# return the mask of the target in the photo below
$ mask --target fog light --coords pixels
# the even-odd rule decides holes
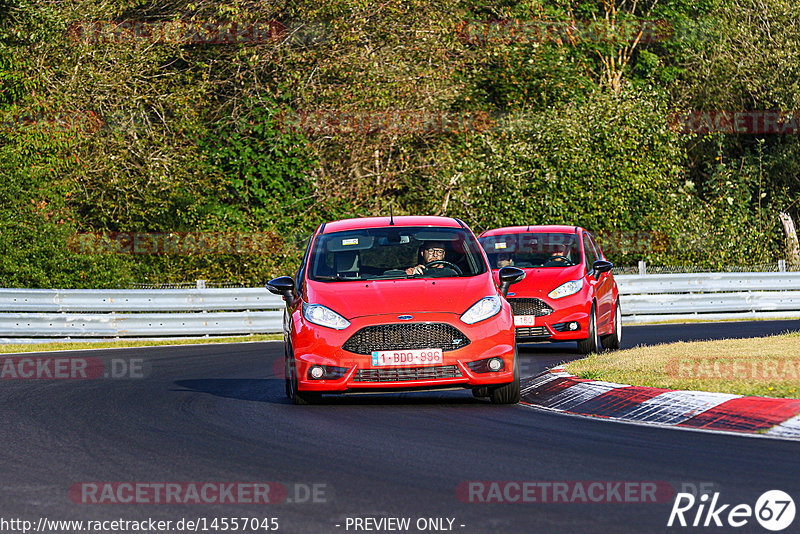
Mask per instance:
[[[321,379],[324,375],[325,373],[323,367],[319,366],[314,366],[310,369],[309,373],[312,379]]]
[[[504,363],[501,357],[492,357],[470,362],[466,363],[472,372],[479,373],[495,372],[503,370]]]
[[[579,325],[577,322],[573,321],[574,322],[570,322],[568,326],[569,330],[574,331],[579,329]]]

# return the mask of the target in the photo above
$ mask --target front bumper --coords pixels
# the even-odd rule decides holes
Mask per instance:
[[[338,331],[308,323],[299,312],[294,314],[291,335],[298,379],[298,391],[335,393],[453,388],[467,388],[496,385],[512,382],[515,356],[512,314],[506,304],[498,315],[472,325],[461,322],[458,315],[446,313],[417,313],[413,322],[405,323],[398,320],[397,314],[353,318],[348,328]],[[349,338],[364,327],[380,325],[442,324],[448,324],[460,331],[469,341],[468,345],[452,350],[443,350],[443,363],[434,365],[394,366],[374,366],[371,354],[359,354],[342,349]],[[341,378],[316,380],[309,378],[308,371],[314,365],[333,366],[347,369]],[[496,372],[477,372],[470,368],[469,363],[499,356],[503,361],[503,368]],[[375,350],[392,350],[386,347],[379,347]]]
[[[537,297],[554,310],[547,315],[537,316],[533,319],[533,325],[515,326],[515,337],[518,342],[555,342],[580,340],[588,338],[589,321],[591,310],[591,302],[587,303],[580,295],[575,295],[556,300],[545,297]],[[569,330],[568,325],[573,322],[578,324],[578,330]]]

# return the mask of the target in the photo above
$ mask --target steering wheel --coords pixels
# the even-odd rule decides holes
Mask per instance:
[[[555,255],[550,257],[545,261],[545,265],[550,264],[553,266],[557,266],[561,264],[565,264],[562,266],[572,266],[576,264],[566,256]]]
[[[430,262],[429,262],[424,265],[424,269],[426,270],[430,269],[433,265],[440,264],[445,265],[443,266],[449,267],[456,271],[459,276],[463,275],[462,271],[459,267],[452,263],[448,261],[444,260],[435,260]]]

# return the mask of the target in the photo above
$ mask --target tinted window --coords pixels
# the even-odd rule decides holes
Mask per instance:
[[[584,251],[586,256],[586,262],[587,272],[593,269],[592,265],[597,258],[595,251],[590,241],[588,234],[584,233],[583,240],[584,247]]]
[[[486,272],[487,268],[476,239],[470,232],[460,229],[425,227],[401,227],[356,230],[319,235],[313,245],[309,278],[320,281],[334,281],[472,276]],[[431,249],[435,258],[421,274],[412,275],[406,274],[406,269],[425,264],[422,253],[423,249]]]
[[[590,243],[592,247],[595,254],[595,256],[598,260],[603,259],[603,255],[602,252],[593,235],[589,234],[588,233]]]
[[[507,234],[483,237],[479,240],[487,254],[491,267],[495,269],[507,266],[512,266],[521,268],[544,267],[561,268],[579,264],[581,260],[580,247],[575,233],[527,233]]]
[[[304,255],[297,273],[295,281],[298,289],[301,289],[303,286],[303,272],[311,247],[311,236],[307,237],[307,242]]]

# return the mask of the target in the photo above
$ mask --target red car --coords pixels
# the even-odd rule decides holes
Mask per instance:
[[[607,261],[592,235],[583,228],[571,226],[517,226],[495,229],[482,233],[479,238],[494,270],[510,265],[522,269],[528,276],[507,295],[515,316],[516,337],[518,342],[563,341],[577,341],[579,353],[587,353],[619,348],[622,334],[621,313],[618,288],[611,271],[613,265]]]
[[[502,269],[497,274],[497,285],[477,238],[463,222],[455,218],[406,216],[351,219],[322,224],[313,234],[295,279],[285,276],[270,281],[266,287],[273,293],[282,295],[287,304],[284,318],[286,395],[297,405],[321,401],[321,394],[363,392],[392,392],[425,389],[470,388],[477,397],[487,396],[495,403],[517,403],[520,397],[519,374],[511,306],[501,295],[526,275],[519,268]]]

